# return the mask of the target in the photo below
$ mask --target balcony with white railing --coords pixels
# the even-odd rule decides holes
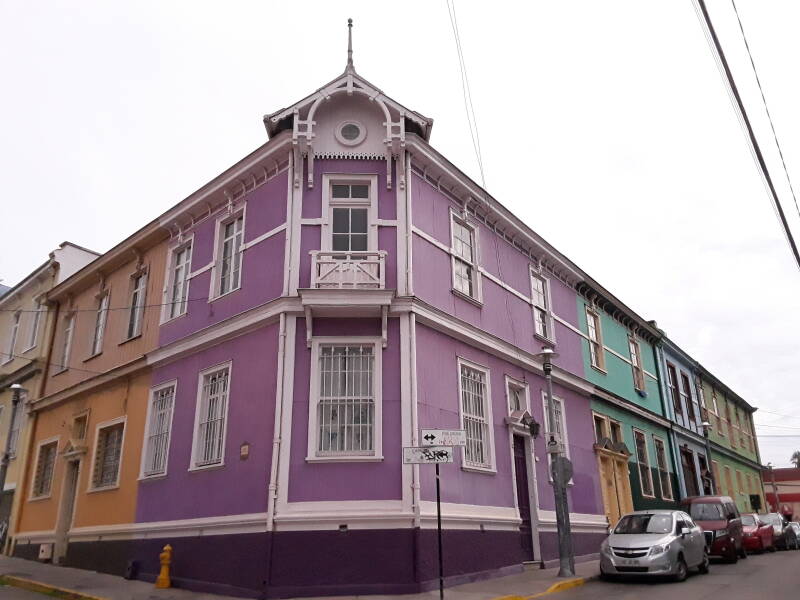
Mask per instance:
[[[312,262],[311,281],[311,289],[346,290],[385,290],[385,267],[386,251],[311,251]]]

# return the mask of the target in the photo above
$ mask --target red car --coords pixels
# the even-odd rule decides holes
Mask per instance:
[[[681,502],[682,509],[689,514],[696,523],[702,527],[705,533],[709,555],[725,559],[729,562],[734,563],[740,558],[747,558],[747,552],[742,533],[742,522],[737,508],[732,498],[728,496],[696,496],[684,498]]]
[[[748,551],[763,552],[767,550],[774,552],[776,550],[773,539],[773,530],[771,526],[760,519],[757,514],[750,513],[741,515],[743,539],[744,546]]]

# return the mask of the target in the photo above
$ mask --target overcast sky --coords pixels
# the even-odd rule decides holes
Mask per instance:
[[[646,319],[656,319],[669,336],[761,411],[757,412],[763,461],[787,467],[792,450],[800,449],[800,351],[800,279],[690,0],[586,2],[456,2],[461,38],[473,92],[488,191]],[[375,2],[307,2],[301,10],[276,2],[37,2],[0,0],[2,219],[0,278],[11,285],[45,260],[48,252],[65,239],[104,252],[266,141],[262,115],[291,104],[342,72],[346,59],[346,18],[353,17],[356,70],[398,101],[434,119],[432,144],[480,182],[467,126],[453,37],[445,1]],[[796,1],[737,0],[790,172],[800,188],[800,83],[798,77],[800,6]],[[800,239],[800,220],[788,190],[729,0],[707,0],[796,234]]]

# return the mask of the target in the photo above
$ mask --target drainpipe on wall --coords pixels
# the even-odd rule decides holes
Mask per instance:
[[[410,370],[411,384],[411,440],[412,446],[417,446],[418,442],[418,416],[417,393],[416,360],[416,326],[415,315],[413,312],[409,315],[411,366]],[[412,467],[412,497],[414,516],[414,528],[418,530],[421,526],[419,465],[414,464]]]
[[[406,292],[408,296],[413,296],[413,278],[412,271],[413,249],[413,235],[412,228],[413,224],[412,213],[411,178],[411,156],[410,152],[406,152],[406,183],[405,187],[406,205],[406,245],[407,249],[406,266],[406,280],[407,278]]]
[[[279,458],[281,447],[281,435],[282,411],[284,388],[284,374],[286,327],[286,314],[281,312],[280,317],[278,358],[277,365],[277,383],[275,413],[273,443],[268,496],[267,519],[267,531],[272,531],[274,527],[274,518],[278,487],[277,481]]]

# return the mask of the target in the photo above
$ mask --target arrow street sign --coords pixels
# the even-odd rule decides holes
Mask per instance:
[[[421,429],[421,444],[424,446],[466,446],[466,434],[465,430],[449,430],[427,429]]]
[[[403,464],[428,464],[453,463],[453,448],[441,446],[431,446],[427,447],[403,447]]]

